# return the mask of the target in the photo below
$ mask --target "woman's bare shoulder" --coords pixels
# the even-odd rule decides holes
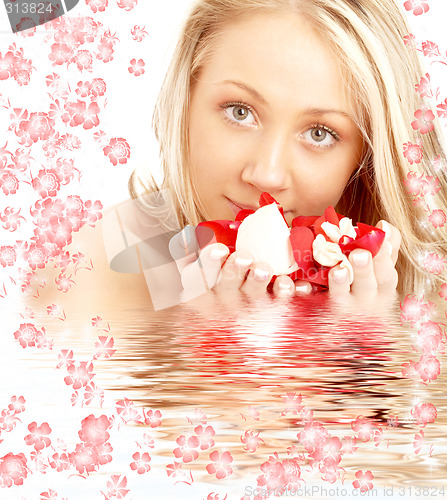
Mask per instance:
[[[71,256],[82,255],[84,260],[88,265],[80,269],[75,275],[71,273],[70,278],[74,283],[66,293],[61,293],[54,284],[61,269],[47,268],[41,272],[47,284],[40,294],[39,301],[51,303],[58,299],[64,303],[64,309],[72,309],[81,310],[86,314],[88,309],[90,314],[107,314],[107,311],[113,311],[145,307],[152,308],[151,299],[143,272],[137,262],[130,263],[122,269],[115,266],[115,271],[111,265],[112,261],[125,250],[126,238],[121,225],[127,221],[120,220],[120,224],[115,224],[123,213],[121,204],[105,210],[102,220],[98,221],[94,227],[85,226],[79,231],[73,234],[72,243],[66,248]],[[126,261],[126,255],[124,251],[122,262]]]

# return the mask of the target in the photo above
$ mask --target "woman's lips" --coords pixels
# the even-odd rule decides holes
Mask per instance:
[[[239,213],[238,212],[244,209],[247,209],[255,211],[260,207],[258,206],[252,206],[239,204],[232,201],[231,199],[227,198],[228,203],[230,208],[235,216]],[[293,211],[285,211],[284,214],[286,216],[290,215]]]

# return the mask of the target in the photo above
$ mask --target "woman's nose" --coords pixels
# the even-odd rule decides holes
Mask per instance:
[[[260,136],[258,141],[252,145],[252,153],[247,162],[242,173],[242,180],[256,187],[260,190],[270,192],[280,191],[286,189],[290,186],[290,170],[292,159],[292,152],[293,146],[290,138],[285,134],[278,133],[267,136]]]

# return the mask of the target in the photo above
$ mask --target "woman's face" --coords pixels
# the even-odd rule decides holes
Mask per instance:
[[[189,132],[191,177],[208,219],[232,219],[240,208],[257,208],[261,192],[269,192],[284,208],[288,222],[298,215],[321,215],[328,205],[336,206],[351,175],[360,161],[362,149],[362,137],[354,121],[354,107],[345,96],[341,74],[336,59],[323,40],[301,16],[280,14],[259,14],[247,20],[237,22],[226,28],[213,45],[211,54],[200,71],[198,80],[191,89],[190,126]]]

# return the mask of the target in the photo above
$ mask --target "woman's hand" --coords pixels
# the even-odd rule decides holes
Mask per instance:
[[[228,247],[221,243],[213,243],[200,250],[194,232],[194,228],[189,225],[171,239],[169,246],[170,251],[177,264],[184,290],[182,301],[187,301],[197,297],[211,290],[220,298],[225,299],[242,292],[248,296],[253,297],[264,295],[273,274],[269,264],[261,262],[255,262],[252,256],[248,253],[243,251],[235,252],[230,255]],[[274,286],[273,291],[281,295],[282,290],[281,280],[277,279]],[[293,293],[294,285],[290,277],[286,287]]]
[[[398,282],[398,276],[395,267],[401,242],[401,236],[399,230],[387,222],[382,220],[375,226],[381,229],[387,234],[379,251],[373,259],[369,251],[358,249],[352,251],[349,256],[349,260],[353,266],[354,274],[354,279],[351,285],[349,283],[349,271],[336,265],[329,273],[329,293],[336,295],[346,294],[351,292],[357,296],[366,292],[386,292],[395,290]],[[305,293],[309,293],[311,289],[310,283],[299,281],[295,283],[297,292]]]

